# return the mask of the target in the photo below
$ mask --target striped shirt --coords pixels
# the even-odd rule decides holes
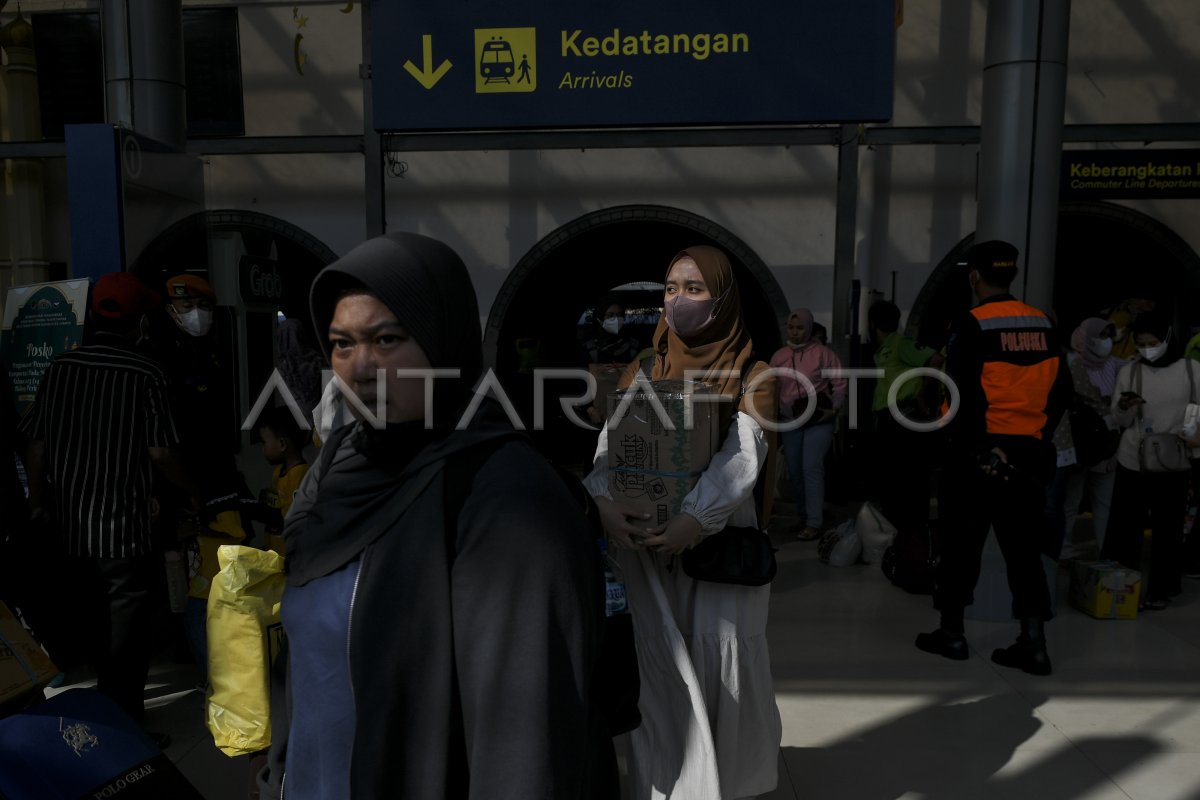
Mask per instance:
[[[151,551],[151,463],[148,448],[170,448],[179,442],[167,398],[166,381],[158,365],[134,351],[124,339],[114,335],[100,333],[95,343],[58,355],[42,378],[34,404],[22,425],[30,439],[45,442],[50,497],[70,555],[109,558],[129,558]]]

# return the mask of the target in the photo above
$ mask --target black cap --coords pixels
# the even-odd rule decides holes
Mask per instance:
[[[1015,246],[1002,240],[989,240],[972,245],[965,254],[961,263],[973,269],[988,270],[1009,270],[1016,271],[1019,252]]]

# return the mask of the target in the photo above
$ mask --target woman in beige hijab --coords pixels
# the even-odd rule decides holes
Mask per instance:
[[[749,587],[693,580],[680,566],[677,555],[727,525],[758,527],[753,490],[767,454],[767,436],[759,422],[775,418],[775,386],[772,378],[755,381],[768,367],[752,357],[753,345],[742,321],[740,298],[729,261],[721,250],[702,246],[685,249],[672,260],[665,282],[664,313],[654,336],[655,357],[650,380],[694,378],[698,370],[738,404],[723,443],[681,505],[681,512],[657,527],[637,511],[613,501],[609,492],[606,429],[600,436],[593,469],[585,482],[598,504],[626,584],[639,660],[643,724],[632,733],[631,781],[636,799],[667,798],[730,800],[766,794],[776,787],[781,724],[775,701],[766,638],[769,586]],[[641,364],[634,362],[626,371],[621,385],[631,384]]]

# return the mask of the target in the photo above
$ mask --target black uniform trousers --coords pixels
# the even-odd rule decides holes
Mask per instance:
[[[990,528],[994,529],[1006,565],[1008,582],[1013,600],[1012,613],[1015,619],[1041,618],[1048,621],[1053,615],[1049,591],[1041,560],[1042,543],[1048,533],[1044,511],[1046,487],[1025,473],[1005,479],[986,475],[974,459],[960,457],[949,460],[939,491],[940,557],[935,577],[934,606],[945,613],[958,614],[974,601],[974,590],[980,574],[982,553]]]

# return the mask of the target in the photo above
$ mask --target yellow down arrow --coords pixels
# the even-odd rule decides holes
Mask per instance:
[[[443,60],[436,70],[433,67],[432,39],[431,35],[422,35],[423,49],[423,69],[418,69],[411,60],[407,60],[402,67],[426,89],[432,89],[450,69],[453,64],[448,60]]]

